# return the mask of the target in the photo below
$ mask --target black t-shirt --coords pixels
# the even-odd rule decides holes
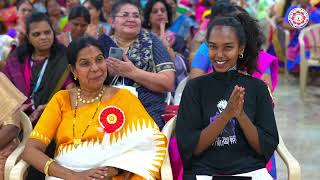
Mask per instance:
[[[195,175],[233,174],[243,173],[263,168],[272,155],[278,144],[278,134],[272,105],[272,101],[267,87],[263,81],[251,77],[234,71],[230,71],[225,73],[212,73],[189,81],[184,90],[181,101],[176,126],[176,134],[180,153],[184,167],[184,179],[195,179]],[[216,116],[220,114],[225,108],[235,85],[239,85],[245,88],[244,106],[244,110],[249,118],[257,128],[262,151],[263,155],[258,155],[249,144],[239,124],[235,118],[231,119],[223,130],[208,149],[203,152],[200,156],[194,156],[193,153],[199,140],[201,131],[208,126],[210,122],[214,121]]]

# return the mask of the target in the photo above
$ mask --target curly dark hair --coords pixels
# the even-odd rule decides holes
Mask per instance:
[[[257,43],[257,47],[260,49],[265,40],[266,39],[261,30],[257,20],[246,12],[246,10],[239,6],[233,4],[227,1],[218,1],[211,9],[212,13],[210,17],[210,21],[213,21],[216,17],[225,16],[234,16],[238,18],[243,25],[245,29],[246,33],[246,35],[250,35],[250,34],[258,38],[254,39]],[[250,40],[251,39],[247,40],[250,41]]]
[[[254,70],[258,71],[256,61],[257,62],[258,55],[262,45],[265,41],[265,37],[262,32],[257,20],[251,16],[242,8],[229,2],[218,1],[212,8],[212,12],[213,12],[210,17],[210,24],[217,18],[227,16],[231,16],[235,18],[241,23],[243,28],[245,32],[246,40],[246,44],[244,54],[244,58],[249,59],[256,59],[253,61],[246,61],[246,64],[243,65],[247,68],[245,68],[249,74],[253,73]],[[254,64],[248,62],[255,62]]]
[[[233,28],[236,34],[239,41],[240,46],[245,46],[244,54],[242,59],[238,59],[237,62],[237,67],[239,70],[243,70],[249,72],[247,73],[252,74],[256,69],[257,71],[257,59],[259,51],[258,47],[257,49],[252,47],[256,46],[256,42],[252,41],[252,40],[256,38],[252,37],[248,37],[247,33],[244,26],[241,22],[237,17],[230,16],[228,17],[220,17],[215,19],[209,24],[206,36],[206,40],[208,41],[210,37],[211,33],[211,32],[215,26],[228,26]]]
[[[151,29],[151,25],[149,19],[150,19],[150,15],[152,11],[153,6],[158,2],[162,3],[165,6],[167,14],[168,19],[168,23],[166,24],[166,28],[170,27],[170,26],[172,22],[172,14],[170,5],[164,0],[150,0],[146,5],[146,6],[144,10],[144,20],[142,26],[147,29]]]

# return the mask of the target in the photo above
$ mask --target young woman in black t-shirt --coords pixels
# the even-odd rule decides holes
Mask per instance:
[[[215,20],[209,25],[206,38],[209,48],[209,55],[215,70],[213,73],[193,79],[187,83],[182,96],[179,113],[177,118],[176,133],[180,153],[184,167],[184,180],[203,178],[213,179],[211,176],[220,175],[240,175],[252,177],[253,180],[259,179],[266,180],[272,179],[265,168],[267,162],[272,155],[278,144],[278,134],[272,105],[272,101],[266,85],[263,81],[254,78],[242,72],[252,72],[256,69],[258,52],[246,52],[251,44],[248,44],[244,29],[239,21],[233,17],[224,17]]]

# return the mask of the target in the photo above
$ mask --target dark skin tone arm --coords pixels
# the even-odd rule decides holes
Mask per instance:
[[[0,140],[1,138],[0,145],[0,150],[1,150],[15,138],[17,137],[20,131],[21,130],[17,127],[13,125],[9,124],[7,125],[5,125],[0,128]]]
[[[243,132],[251,147],[259,154],[261,154],[261,148],[257,129],[247,116],[243,109],[245,90],[244,88],[237,86],[236,85],[229,99],[228,104],[225,110],[220,114],[216,118],[214,122],[210,123],[206,128],[202,130],[199,141],[194,152],[194,155],[198,156],[209,147],[212,143],[218,136],[225,127],[231,118],[235,117],[238,121]]]

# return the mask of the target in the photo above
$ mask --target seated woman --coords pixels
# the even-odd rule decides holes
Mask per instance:
[[[264,82],[260,80],[239,72],[245,70],[251,72],[257,67],[257,61],[258,49],[254,52],[247,48],[247,43],[252,43],[247,40],[244,28],[240,22],[234,17],[226,17],[214,20],[209,26],[206,38],[209,46],[209,55],[215,70],[213,73],[190,80],[186,86],[183,93],[176,124],[176,135],[180,152],[184,167],[184,180],[192,180],[199,176],[205,179],[212,179],[212,176],[221,175],[227,175],[250,176],[253,180],[260,179],[272,180],[272,178],[265,167],[277,146],[279,139],[272,105],[272,101],[267,87]],[[254,56],[247,56],[251,54]]]
[[[88,9],[83,6],[76,6],[71,9],[71,10],[68,17],[68,23],[69,27],[68,31],[62,33],[57,36],[58,41],[63,44],[67,47],[71,42],[73,40],[80,37],[84,36],[85,32],[86,32],[87,28],[91,21],[90,20],[90,14],[88,10]]]
[[[113,0],[102,0],[102,10],[103,16],[107,23],[110,23],[111,15],[110,17],[111,13],[112,6],[114,2]]]
[[[131,179],[160,179],[159,170],[165,156],[166,150],[166,137],[160,131],[156,124],[146,111],[143,106],[137,98],[127,90],[115,88],[104,83],[108,74],[106,61],[105,61],[102,48],[98,41],[92,37],[82,37],[70,43],[68,50],[68,59],[74,76],[77,80],[78,86],[72,89],[59,91],[51,100],[44,111],[37,125],[31,134],[23,154],[23,159],[40,171],[46,174],[48,179],[103,179],[108,178],[121,179],[122,172]],[[50,159],[44,152],[51,139],[55,139],[57,146],[54,159]]]
[[[248,48],[255,50],[258,49],[258,64],[257,69],[252,72],[247,72],[254,77],[262,79],[266,82],[271,91],[274,91],[278,81],[278,59],[264,51],[260,50],[264,40],[264,37],[261,31],[258,27],[255,19],[242,9],[237,6],[224,2],[220,2],[215,5],[212,10],[211,21],[215,18],[219,16],[228,16],[232,15],[237,17],[243,25],[247,36],[248,41],[253,42],[251,47]],[[213,71],[211,62],[209,56],[209,49],[207,43],[202,43],[196,53],[192,61],[190,77],[193,78],[209,73]]]
[[[193,33],[199,26],[195,21],[192,16],[193,15],[192,12],[184,14],[180,14],[177,10],[178,4],[177,0],[166,0],[167,4],[171,7],[172,18],[172,22],[170,27],[169,28],[170,31],[175,33],[180,36],[189,43],[192,38],[193,34]],[[185,5],[190,7],[192,6],[189,1],[183,1],[184,3],[190,3]],[[182,1],[180,1],[179,0],[179,4],[182,4]]]
[[[189,51],[187,47],[186,41],[180,36],[166,29],[171,25],[172,20],[171,11],[170,7],[165,0],[152,0],[147,2],[144,14],[145,19],[143,23],[143,27],[149,30],[156,35],[157,35],[162,42],[166,47],[169,53],[171,58],[175,65],[176,71],[176,87],[181,80],[185,79],[188,75],[188,67],[187,69],[188,64],[187,59],[189,56]]]
[[[62,14],[61,7],[57,0],[45,0],[45,3],[44,3],[47,10],[47,14],[49,17],[51,21],[55,31],[57,34],[61,33],[63,29],[67,22],[65,17],[64,19]]]
[[[102,7],[103,5],[101,0],[85,0],[83,4],[89,11],[90,12],[91,22],[88,27],[86,33],[87,34],[93,37],[99,38],[98,37],[102,34],[104,34],[109,35],[111,30],[111,25],[105,21],[102,10]]]
[[[119,0],[113,5],[112,12],[112,25],[114,34],[110,37],[103,34],[99,39],[104,48],[104,54],[108,55],[111,47],[117,47],[122,48],[124,53],[123,60],[121,60],[109,57],[107,60],[108,66],[111,74],[115,76],[114,80],[114,84],[118,84],[129,86],[134,92],[133,87],[137,92],[140,100],[150,115],[162,130],[165,123],[161,115],[164,114],[165,102],[167,92],[171,92],[174,88],[175,72],[174,65],[166,49],[158,38],[154,34],[142,29],[141,28],[142,17],[137,2],[133,0]]]
[[[72,78],[70,77],[70,73],[66,56],[66,48],[57,42],[53,28],[49,19],[44,13],[34,13],[27,17],[26,24],[26,29],[27,37],[22,45],[19,46],[10,56],[3,71],[11,81],[28,99],[23,106],[33,125],[35,125],[47,103],[55,93],[61,89],[69,88],[73,86]],[[32,170],[27,174],[33,179],[38,179],[41,177],[35,177],[39,174]],[[54,144],[53,142],[47,152],[49,154],[53,154]]]
[[[69,19],[68,16],[72,8],[73,8],[77,6],[81,5],[80,0],[65,0],[65,8],[62,8],[63,12],[63,14],[66,14],[64,15],[66,16],[62,17],[61,22],[62,22],[61,27],[63,30],[63,32],[67,32],[70,31],[70,27],[68,19]]]
[[[25,41],[26,29],[26,17],[30,15],[32,13],[33,7],[31,1],[27,0],[18,0],[16,5],[17,9],[17,17],[18,15],[17,23],[15,27],[8,30],[7,34],[13,38],[17,41],[19,45],[23,44],[24,39]]]
[[[68,76],[70,74],[66,57],[66,48],[62,45],[57,43],[55,36],[54,31],[49,19],[45,14],[36,12],[27,17],[26,24],[26,29],[27,37],[22,45],[18,46],[16,50],[10,56],[3,70],[4,73],[11,81],[23,94],[29,98],[25,105],[30,107],[26,112],[29,116],[34,125],[35,125],[45,106],[53,95],[53,94],[59,90],[72,86],[72,79]]]

